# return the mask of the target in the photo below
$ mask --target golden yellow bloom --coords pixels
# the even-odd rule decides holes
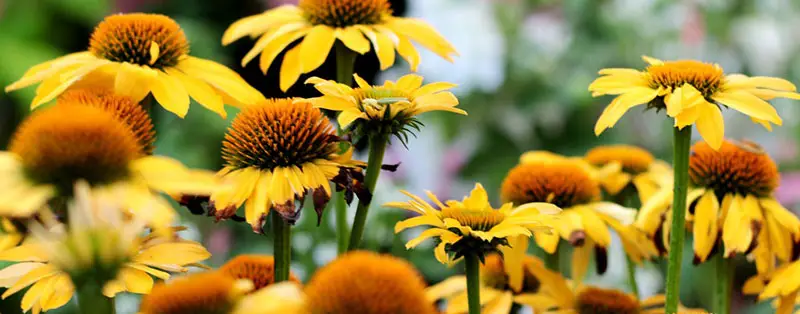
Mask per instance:
[[[372,86],[357,75],[353,75],[359,87],[354,88],[332,81],[327,81],[317,77],[310,78],[307,82],[313,84],[317,90],[324,95],[310,100],[317,107],[341,112],[338,116],[338,123],[343,128],[348,128],[352,123],[357,134],[388,134],[403,135],[400,139],[405,141],[411,128],[418,129],[421,125],[414,116],[431,111],[446,111],[466,115],[464,110],[456,108],[459,102],[452,92],[447,91],[457,85],[445,82],[439,82],[422,85],[424,78],[415,74],[410,74],[402,77],[395,82],[387,81],[382,86]]]
[[[695,262],[704,262],[721,240],[725,247],[719,247],[727,258],[737,253],[753,256],[760,274],[773,270],[776,261],[787,262],[791,260],[793,243],[800,241],[800,220],[775,200],[773,193],[779,182],[779,175],[776,164],[757,144],[745,141],[725,141],[717,151],[708,144],[701,142],[693,145],[689,163],[689,175],[691,186],[687,200],[687,222],[691,223],[694,241]],[[669,216],[672,193],[670,186],[653,196],[642,208],[636,224],[651,236],[661,233],[664,242],[669,237],[669,226],[662,217]]]
[[[280,69],[280,87],[284,92],[295,83],[301,74],[310,72],[319,67],[324,63],[337,39],[348,49],[363,55],[374,48],[383,71],[395,63],[395,51],[409,63],[412,71],[416,71],[421,58],[411,42],[413,40],[447,60],[452,62],[451,55],[457,55],[456,50],[436,31],[428,24],[418,19],[397,17],[393,16],[388,0],[301,0],[297,6],[285,5],[254,16],[246,17],[235,22],[227,29],[222,38],[223,46],[246,36],[259,39],[242,60],[242,67],[260,54],[260,68],[265,74],[278,55],[292,43],[302,38],[301,42],[287,51]]]
[[[92,33],[88,51],[74,53],[34,66],[25,73],[23,77],[5,88],[8,92],[40,83],[31,106],[35,108],[52,100],[70,88],[83,87],[104,88],[131,97],[134,102],[139,102],[151,93],[161,106],[181,117],[185,116],[189,109],[190,97],[206,108],[225,117],[224,103],[239,106],[251,104],[265,99],[258,91],[251,87],[236,73],[224,66],[212,61],[188,56],[189,44],[180,26],[173,20],[166,16],[155,14],[132,13],[107,16]]]
[[[717,149],[722,145],[724,134],[724,123],[720,108],[722,106],[734,109],[750,117],[754,121],[771,130],[770,123],[781,125],[782,121],[777,112],[767,101],[778,97],[800,99],[800,94],[795,93],[796,89],[795,85],[786,80],[770,77],[750,77],[740,74],[732,74],[726,75],[719,65],[690,60],[664,61],[648,57],[642,57],[649,65],[644,72],[633,69],[604,69],[599,71],[600,77],[588,87],[593,96],[618,95],[603,112],[595,126],[596,135],[613,126],[629,110],[637,105],[647,104],[648,108],[665,109],[668,116],[674,119],[674,126],[680,128],[695,124],[701,136],[712,148]]]
[[[185,314],[198,313],[221,314],[235,313],[236,304],[244,298],[246,293],[253,289],[252,283],[247,280],[238,280],[224,274],[216,272],[205,272],[178,278],[167,283],[161,283],[155,286],[150,294],[143,297],[138,314]],[[244,313],[258,313],[250,311]]]
[[[147,221],[154,227],[168,227],[176,215],[171,205],[157,192],[210,194],[218,185],[213,174],[188,169],[177,161],[164,157],[144,156],[136,137],[130,127],[121,122],[111,114],[94,106],[76,105],[62,104],[35,112],[21,124],[11,140],[8,152],[0,152],[0,215],[16,217],[27,217],[39,211],[50,199],[71,197],[74,184],[81,180],[87,181],[98,195],[114,196],[121,208]]]
[[[137,139],[142,151],[146,154],[151,154],[154,148],[155,138],[155,132],[153,123],[149,115],[140,104],[133,101],[130,97],[114,94],[108,90],[96,89],[74,89],[64,92],[57,100],[58,104],[74,105],[78,104],[97,107],[111,113],[118,119],[129,126]]]
[[[48,231],[38,225],[30,226],[35,236],[21,245],[0,253],[0,261],[16,263],[0,270],[0,286],[8,288],[2,296],[4,298],[30,287],[24,294],[21,310],[37,313],[61,307],[71,299],[75,290],[74,282],[93,280],[105,283],[103,293],[110,298],[122,291],[137,293],[149,293],[154,283],[152,276],[165,280],[170,277],[170,272],[187,272],[187,267],[206,259],[211,255],[200,244],[178,238],[173,232],[166,236],[142,234],[143,223],[123,217],[121,209],[116,208],[114,198],[93,194],[85,183],[78,184],[69,215],[70,225],[47,226]],[[176,232],[182,228],[173,228]]]
[[[274,258],[271,256],[257,255],[239,255],[227,262],[219,268],[219,272],[230,276],[236,279],[246,279],[251,281],[254,286],[254,290],[258,290],[274,283]],[[289,280],[296,283],[300,283],[299,279],[291,272]]]
[[[598,179],[604,192],[611,196],[616,196],[628,187],[635,192],[642,203],[648,199],[663,186],[671,184],[672,180],[672,170],[668,163],[656,159],[647,151],[638,147],[626,145],[598,146],[590,150],[584,157],[586,161],[598,168]]]
[[[516,207],[509,202],[496,209],[489,203],[488,196],[482,185],[478,182],[470,194],[461,201],[450,200],[443,204],[432,192],[425,192],[434,203],[435,207],[422,199],[405,191],[400,191],[413,199],[407,202],[390,202],[383,206],[408,210],[420,215],[397,223],[395,227],[395,233],[417,226],[431,226],[417,237],[406,243],[406,248],[412,248],[429,238],[438,238],[440,241],[435,250],[435,255],[438,261],[445,264],[450,264],[466,254],[476,254],[480,257],[502,245],[507,245],[508,238],[519,236],[531,237],[534,232],[545,234],[551,232],[551,216],[561,211],[557,206],[547,203],[529,203]],[[473,251],[477,248],[483,248],[478,251]]]
[[[743,293],[747,295],[758,295],[758,299],[761,300],[776,298],[776,303],[774,304],[776,308],[776,314],[789,314],[794,310],[797,300],[798,293],[800,290],[800,261],[795,261],[781,265],[774,271],[767,273],[759,274],[748,279],[743,286]]]
[[[593,253],[595,256],[598,273],[604,273],[607,265],[607,248],[611,242],[610,227],[620,235],[626,253],[637,263],[652,256],[656,252],[645,236],[630,225],[634,220],[636,211],[613,203],[600,201],[600,188],[590,167],[583,160],[563,157],[534,158],[529,154],[521,164],[510,170],[502,184],[501,199],[516,204],[535,202],[544,202],[553,204],[564,209],[559,215],[561,217],[554,226],[556,234],[537,233],[534,238],[535,242],[549,254],[554,254],[558,247],[560,237],[577,247],[572,254],[573,279],[581,282],[586,272]]]
[[[256,232],[260,232],[262,224],[269,211],[273,209],[285,219],[293,223],[299,214],[294,201],[303,201],[307,195],[312,195],[319,216],[330,198],[331,190],[329,182],[337,182],[337,189],[342,188],[353,191],[362,199],[370,194],[353,178],[358,178],[364,163],[352,160],[352,148],[339,155],[339,145],[343,140],[336,136],[335,128],[321,112],[309,103],[302,100],[284,99],[273,99],[246,108],[234,120],[223,141],[222,156],[226,163],[218,175],[233,188],[222,190],[210,196],[220,218],[227,218],[234,214],[241,205],[245,204],[245,216]]]

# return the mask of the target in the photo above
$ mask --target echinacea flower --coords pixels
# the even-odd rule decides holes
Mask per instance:
[[[191,97],[199,104],[225,118],[224,104],[239,106],[252,104],[264,99],[263,95],[249,85],[236,73],[224,66],[212,61],[189,56],[189,43],[180,26],[168,16],[153,14],[131,13],[111,15],[98,24],[91,36],[88,50],[67,55],[32,67],[19,80],[4,88],[8,92],[39,83],[31,107],[35,108],[52,100],[68,89],[79,87],[97,87],[109,89],[115,93],[131,97],[134,102],[140,102],[150,93],[165,109],[181,117],[187,115]]]
[[[644,202],[661,188],[672,184],[672,169],[667,163],[656,159],[647,151],[639,147],[627,145],[610,145],[596,147],[587,152],[583,159],[598,168],[598,179],[604,192],[612,198],[618,198],[619,194],[628,189],[637,195],[640,202]]]
[[[21,306],[23,311],[43,312],[61,307],[73,297],[76,288],[88,280],[104,280],[103,294],[110,298],[122,291],[143,294],[149,293],[154,283],[153,277],[165,280],[169,278],[171,272],[187,272],[187,268],[211,256],[200,244],[178,238],[174,233],[164,236],[143,233],[143,225],[141,221],[126,219],[115,201],[109,197],[93,193],[84,181],[76,186],[75,197],[70,212],[68,225],[33,226],[34,236],[21,245],[0,253],[0,261],[15,262],[0,271],[0,283],[7,289],[1,297],[5,298],[29,287],[25,292]]]
[[[754,257],[760,274],[773,270],[776,262],[789,262],[792,258],[793,247],[800,239],[800,220],[774,198],[774,192],[779,182],[779,175],[776,164],[757,144],[751,142],[726,140],[717,151],[705,142],[695,143],[689,161],[690,189],[687,200],[687,222],[691,222],[694,243],[695,263],[705,262],[716,247],[726,258],[736,254],[750,255]],[[664,244],[670,235],[669,225],[662,217],[669,217],[672,195],[672,187],[666,187],[644,204],[637,219],[636,225],[653,237],[661,236]]]
[[[390,134],[395,135],[405,142],[410,132],[410,128],[419,129],[420,123],[416,120],[416,116],[426,112],[435,111],[446,111],[466,115],[466,111],[456,108],[459,102],[450,89],[457,85],[445,82],[437,82],[423,85],[423,78],[415,74],[409,74],[402,77],[395,82],[387,81],[381,86],[372,86],[357,75],[354,75],[358,87],[354,88],[334,81],[327,81],[317,77],[310,78],[307,82],[312,84],[323,96],[310,99],[316,107],[340,112],[338,116],[338,122],[341,128],[352,128],[358,136],[369,134]]]
[[[419,272],[408,262],[393,256],[364,251],[352,251],[343,255],[316,271],[307,284],[301,289],[296,283],[288,282],[271,285],[252,294],[266,303],[252,305],[258,307],[258,311],[246,313],[271,314],[306,314],[327,313],[336,314],[343,313],[378,314],[390,313],[401,314],[437,314],[434,304],[426,298],[425,292],[426,284]]]
[[[655,248],[648,244],[644,235],[630,225],[634,220],[636,211],[613,203],[600,201],[600,187],[593,174],[590,166],[580,159],[562,157],[534,158],[528,156],[523,162],[510,170],[502,184],[501,199],[514,204],[523,204],[533,202],[547,202],[563,209],[553,234],[537,233],[534,238],[536,244],[549,254],[556,254],[560,237],[576,247],[572,255],[572,272],[574,280],[581,281],[586,273],[592,254],[594,254],[598,273],[604,273],[607,266],[607,249],[611,242],[610,228],[618,233],[628,256],[637,263],[652,256],[655,252]]]
[[[0,214],[10,217],[26,218],[41,210],[50,200],[63,200],[71,198],[74,184],[81,180],[88,181],[94,193],[114,196],[122,209],[134,215],[145,215],[151,227],[163,228],[168,226],[177,215],[167,201],[158,192],[175,193],[210,194],[219,186],[212,173],[188,169],[179,162],[165,157],[145,155],[142,147],[130,127],[98,106],[88,106],[77,103],[68,104],[63,102],[56,106],[36,111],[21,124],[11,140],[8,151],[0,153]]]
[[[253,292],[275,283],[274,276],[274,272],[275,262],[273,256],[259,255],[239,255],[227,261],[218,271],[231,277],[237,279],[246,279],[252,281],[254,288]],[[299,279],[291,272],[289,280],[296,283],[300,283]]]
[[[232,216],[243,203],[245,208],[245,217],[256,232],[260,232],[266,215],[273,210],[286,220],[293,223],[299,214],[295,202],[304,200],[307,195],[312,196],[319,218],[331,194],[330,182],[337,183],[337,189],[353,190],[359,198],[369,197],[369,193],[357,181],[364,163],[352,159],[352,148],[340,154],[340,143],[344,141],[336,136],[335,128],[321,112],[307,101],[288,99],[272,99],[246,108],[235,118],[224,139],[222,151],[225,167],[217,174],[232,188],[220,190],[210,196],[218,218],[223,219]]]
[[[785,98],[800,99],[794,84],[779,78],[757,76],[752,78],[741,74],[726,74],[719,65],[690,60],[664,61],[648,57],[643,57],[649,66],[643,71],[633,69],[617,68],[603,69],[599,71],[600,76],[588,87],[593,96],[618,95],[605,109],[595,125],[596,136],[613,126],[629,109],[646,103],[648,108],[665,109],[668,116],[674,119],[674,126],[680,129],[695,124],[701,136],[712,148],[717,149],[722,145],[724,134],[724,123],[720,107],[732,108],[748,116],[754,121],[771,130],[771,124],[782,125],[782,120],[776,111],[767,101],[776,98]]]
[[[423,233],[406,243],[406,248],[413,248],[429,238],[435,238],[440,241],[434,252],[438,261],[444,264],[450,264],[468,254],[477,256],[481,258],[490,252],[495,251],[501,246],[508,244],[508,238],[519,236],[531,237],[534,232],[545,234],[551,231],[551,216],[561,211],[557,206],[547,203],[529,203],[516,207],[511,203],[506,203],[496,209],[490,204],[487,193],[480,183],[476,183],[472,192],[461,201],[452,200],[442,203],[432,192],[425,192],[433,202],[434,206],[416,196],[405,191],[400,191],[413,200],[406,202],[392,202],[383,205],[387,207],[403,209],[419,214],[419,215],[397,223],[395,227],[395,233],[417,226],[430,226]]]
[[[269,300],[258,299],[258,294],[246,294],[253,290],[253,284],[247,279],[236,279],[218,272],[208,271],[184,276],[165,283],[160,283],[153,288],[151,293],[143,297],[138,314],[185,314],[192,313],[231,314],[254,314],[263,313],[264,308],[269,308]]]
[[[280,67],[280,88],[284,91],[288,90],[297,80],[301,74],[308,73],[321,66],[325,61],[338,39],[347,49],[363,55],[371,50],[375,51],[382,71],[395,64],[395,51],[409,63],[412,71],[416,71],[421,58],[410,40],[415,41],[445,59],[452,62],[452,55],[457,55],[456,50],[439,33],[426,23],[418,19],[397,17],[393,16],[388,0],[301,0],[297,6],[286,5],[252,16],[238,20],[227,29],[222,38],[223,46],[246,36],[259,39],[242,60],[243,67],[260,54],[260,68],[265,74],[278,55],[294,42],[303,39],[296,45],[287,51]]]
[[[774,305],[776,307],[775,314],[791,314],[796,305],[798,293],[800,292],[800,261],[793,261],[782,265],[775,270],[768,273],[758,274],[748,279],[744,284],[742,288],[743,293],[747,295],[758,295],[759,301],[776,298]]]

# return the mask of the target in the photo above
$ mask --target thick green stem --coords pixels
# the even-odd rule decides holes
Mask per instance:
[[[390,134],[373,134],[369,136],[369,150],[368,163],[365,175],[365,184],[369,191],[374,194],[376,185],[383,161],[383,158]],[[363,235],[370,203],[363,200],[359,199],[355,218],[350,238],[348,250],[350,251],[358,249]]]
[[[637,281],[635,277],[636,269],[636,264],[629,258],[631,257],[626,256],[627,267],[629,288],[630,288],[632,294],[636,295],[638,297],[639,290]]]
[[[715,259],[714,267],[715,265],[716,276],[714,294],[714,303],[713,312],[720,314],[727,314],[731,313],[732,282],[733,276],[733,261],[724,257],[722,253],[717,253]]]
[[[86,314],[114,314],[115,312],[114,300],[103,295],[102,290],[102,284],[98,283],[86,283],[77,288],[78,303],[79,313]]]
[[[479,258],[474,254],[466,254],[464,258],[466,266],[467,291],[469,310],[468,314],[481,314],[480,303],[480,285]]]
[[[341,42],[337,42],[335,45],[336,67],[337,71],[336,78],[337,82],[343,84],[350,86],[352,85],[356,53],[349,49]],[[335,207],[336,215],[337,253],[341,254],[347,251],[349,232],[349,225],[347,222],[347,206],[343,192],[335,194],[333,203]],[[338,132],[342,136],[345,130],[339,129]],[[343,151],[347,147],[342,147]]]
[[[274,281],[277,282],[285,281],[289,279],[291,260],[291,225],[278,215],[273,213],[272,221],[273,229],[274,253]]]
[[[347,251],[349,232],[349,225],[347,221],[347,206],[346,201],[344,197],[344,192],[336,193],[334,196],[336,218],[337,248],[337,253],[341,255]]]
[[[355,59],[357,54],[353,51],[348,48],[341,42],[337,41],[335,45],[335,51],[337,71],[336,82],[350,86],[352,85],[354,71]]]
[[[672,217],[670,236],[670,242],[666,286],[666,300],[665,313],[676,313],[678,308],[680,293],[680,285],[681,267],[685,234],[685,216],[688,186],[688,170],[691,135],[691,126],[687,126],[682,129],[674,128],[673,159],[674,175]]]

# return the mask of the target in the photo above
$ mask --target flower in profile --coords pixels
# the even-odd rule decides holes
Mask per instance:
[[[552,230],[552,216],[560,211],[559,207],[546,203],[529,203],[516,207],[509,202],[496,209],[489,202],[487,193],[481,184],[477,183],[471,193],[461,201],[450,200],[443,204],[432,192],[425,192],[433,202],[434,206],[416,196],[405,191],[401,191],[413,200],[406,202],[395,202],[384,204],[384,206],[411,211],[420,215],[396,223],[395,233],[417,226],[431,226],[417,237],[406,243],[406,248],[413,248],[428,238],[436,238],[440,241],[435,250],[435,255],[438,261],[444,264],[450,264],[468,254],[477,255],[481,260],[487,254],[497,250],[501,246],[508,245],[508,239],[517,236],[531,237],[533,232],[548,233]]]
[[[152,154],[155,142],[155,129],[151,118],[141,105],[135,102],[129,97],[121,95],[117,95],[108,90],[96,88],[91,89],[88,88],[84,89],[72,89],[65,92],[58,97],[57,104],[73,105],[77,104],[96,107],[108,112],[125,124],[129,126],[142,150],[146,154]]]
[[[749,295],[758,295],[758,299],[761,301],[775,298],[776,314],[788,314],[793,312],[797,301],[798,292],[800,292],[800,261],[795,261],[781,265],[775,270],[768,273],[758,274],[748,279],[744,284],[742,288],[744,294]]]
[[[222,189],[210,196],[218,219],[230,218],[241,205],[245,205],[245,217],[256,232],[260,232],[266,215],[272,210],[292,224],[299,216],[295,201],[303,202],[308,195],[312,196],[319,219],[331,193],[329,182],[335,182],[337,190],[344,189],[360,198],[370,197],[369,192],[361,186],[361,170],[365,163],[352,160],[352,148],[340,154],[340,144],[344,141],[336,136],[335,129],[322,112],[303,100],[283,99],[271,99],[244,109],[234,120],[223,141],[222,154],[226,166],[217,174],[232,188]]]
[[[130,127],[99,106],[90,106],[63,102],[59,105],[36,111],[21,124],[12,138],[8,151],[0,153],[0,214],[9,217],[26,218],[39,211],[51,200],[62,202],[72,197],[74,184],[81,180],[87,181],[95,193],[108,195],[120,203],[122,209],[134,215],[145,215],[151,227],[163,228],[169,226],[176,215],[170,204],[158,192],[209,194],[217,188],[218,184],[213,174],[189,169],[173,159],[156,156],[146,156]]]
[[[702,142],[694,144],[689,161],[689,176],[691,188],[688,194],[687,222],[691,222],[696,263],[704,262],[718,248],[726,258],[735,254],[752,255],[760,274],[773,270],[776,262],[784,263],[792,260],[794,243],[800,241],[800,221],[773,197],[779,182],[779,175],[776,164],[757,144],[747,141],[737,141],[725,140],[718,150],[714,150],[709,144]],[[661,234],[664,241],[669,237],[669,224],[664,224],[662,217],[668,216],[672,195],[671,187],[667,187],[656,194],[644,204],[635,224],[652,236]]]
[[[667,163],[656,159],[647,151],[639,147],[627,145],[596,146],[583,156],[587,162],[598,168],[598,178],[601,187],[605,193],[613,198],[617,196],[622,192],[627,190],[637,194],[639,199],[642,203],[664,186],[671,185],[672,179],[672,169]]]
[[[253,47],[242,59],[243,67],[260,54],[260,68],[265,74],[277,56],[291,44],[302,38],[301,42],[287,51],[280,69],[280,87],[284,92],[295,83],[301,74],[308,73],[321,66],[325,61],[337,40],[341,42],[347,49],[363,55],[373,49],[377,55],[382,71],[395,64],[395,51],[409,63],[412,71],[416,71],[421,58],[410,40],[415,41],[445,59],[452,62],[452,55],[457,55],[456,50],[439,33],[426,23],[418,19],[394,17],[388,0],[300,0],[298,6],[285,5],[254,16],[247,17],[235,22],[227,29],[222,38],[222,44],[226,45],[246,36],[254,38],[260,37]]]
[[[164,283],[160,283],[153,288],[151,293],[143,297],[138,314],[187,314],[194,313],[227,314],[261,313],[253,309],[246,311],[240,311],[236,309],[238,303],[247,298],[246,294],[253,290],[253,284],[245,279],[236,279],[218,272],[204,272],[186,276]]]
[[[554,254],[558,248],[559,238],[562,238],[577,248],[572,254],[573,280],[580,281],[584,276],[594,252],[598,273],[604,273],[607,266],[607,249],[611,242],[610,227],[618,233],[628,256],[636,263],[655,255],[655,248],[648,244],[646,237],[630,225],[634,220],[636,211],[613,203],[600,201],[600,188],[591,166],[579,158],[569,158],[555,155],[545,158],[547,155],[538,154],[543,157],[523,156],[523,162],[510,170],[503,182],[501,192],[501,199],[514,204],[522,204],[534,202],[544,202],[563,208],[553,234],[537,233],[534,238],[535,242],[549,254]]]
[[[218,271],[222,273],[230,276],[236,279],[246,279],[252,282],[254,286],[254,291],[258,290],[270,285],[274,284],[274,269],[275,265],[273,256],[257,255],[238,255],[221,266]],[[289,281],[300,283],[299,279],[291,272]]]
[[[101,87],[132,98],[133,102],[140,102],[150,93],[167,110],[181,117],[185,116],[188,111],[191,97],[199,104],[225,118],[224,104],[239,106],[252,104],[265,98],[249,85],[236,73],[224,66],[212,61],[189,56],[189,43],[181,27],[169,17],[155,14],[132,13],[111,15],[98,24],[91,36],[88,50],[67,55],[32,67],[19,80],[4,88],[8,92],[39,83],[31,107],[35,108],[52,100],[68,89],[79,87]]]
[[[779,125],[783,123],[777,112],[767,101],[776,98],[785,98],[800,99],[800,94],[795,93],[796,89],[795,85],[783,79],[770,77],[750,77],[740,74],[726,74],[719,65],[690,60],[664,61],[648,57],[642,57],[649,64],[645,71],[617,68],[603,69],[599,71],[600,76],[588,87],[593,96],[618,95],[600,116],[595,126],[595,133],[598,135],[615,124],[627,111],[636,106],[646,104],[648,108],[665,109],[668,116],[674,119],[674,126],[681,129],[695,123],[699,132],[712,148],[717,149],[722,145],[724,134],[724,123],[720,107],[732,108],[748,116],[754,121],[771,130],[770,123]]]
[[[353,75],[359,87],[354,88],[332,81],[328,81],[315,77],[311,78],[306,82],[313,84],[323,96],[316,98],[310,99],[316,107],[340,112],[337,123],[343,128],[351,127],[357,136],[368,134],[394,134],[405,143],[412,128],[418,130],[421,124],[415,116],[430,111],[446,111],[466,115],[466,111],[456,108],[459,100],[449,90],[457,85],[445,82],[439,82],[422,85],[424,78],[415,74],[410,74],[402,77],[395,82],[387,81],[382,86],[372,86],[357,75]]]
[[[211,256],[200,244],[180,239],[173,233],[167,236],[145,234],[143,221],[125,216],[115,200],[106,195],[93,193],[85,182],[80,182],[76,185],[75,196],[70,207],[69,224],[40,225],[34,222],[30,229],[34,236],[19,246],[0,253],[0,261],[16,263],[0,270],[0,284],[7,289],[2,297],[7,297],[30,287],[24,294],[21,309],[26,312],[32,310],[36,313],[58,308],[66,304],[73,296],[76,288],[93,281],[103,285],[103,293],[110,298],[122,291],[144,294],[149,293],[154,283],[153,277],[166,280],[170,277],[170,272],[187,272],[187,268]],[[176,232],[182,228],[173,228]]]

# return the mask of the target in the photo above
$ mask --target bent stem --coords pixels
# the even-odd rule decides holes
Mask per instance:
[[[273,227],[274,259],[274,282],[279,282],[288,280],[290,271],[291,257],[291,225],[283,219],[280,215],[273,213],[272,221]]]
[[[352,85],[356,53],[349,49],[341,42],[337,41],[335,45],[336,67],[337,71],[336,78],[336,82],[350,86]],[[343,192],[339,193],[335,193],[333,203],[335,207],[336,217],[337,253],[341,254],[347,251],[349,232],[349,225],[347,221],[347,206]],[[340,129],[338,131],[339,136],[344,135],[344,130]],[[342,149],[346,149],[344,146]]]
[[[373,193],[373,198],[375,188],[381,168],[385,151],[389,138],[390,134],[382,133],[369,135],[369,151],[368,162],[365,177],[365,184],[368,190]],[[355,218],[350,238],[348,250],[350,251],[358,249],[362,238],[369,208],[370,202],[359,199]]]
[[[665,313],[676,313],[678,308],[682,257],[685,234],[685,218],[688,184],[688,169],[690,149],[691,131],[691,126],[687,126],[682,129],[674,128],[673,157],[674,176],[673,193],[671,234],[667,272],[666,291],[666,300]]]
[[[730,313],[731,309],[732,282],[733,276],[733,263],[732,259],[725,258],[723,253],[717,253],[715,259],[714,267],[715,265],[716,276],[713,302],[714,302],[713,312],[716,313],[726,314]]]
[[[466,254],[464,258],[466,265],[467,291],[469,311],[468,314],[480,314],[480,287],[479,258],[474,254]]]
[[[90,314],[114,314],[115,310],[114,299],[104,296],[102,292],[102,284],[91,282],[81,285],[77,289],[79,313]]]

